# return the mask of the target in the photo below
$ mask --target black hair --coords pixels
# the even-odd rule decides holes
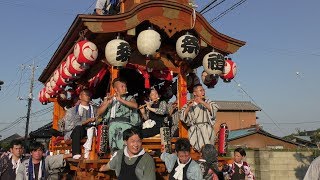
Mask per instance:
[[[201,148],[202,158],[204,159],[210,164],[212,164],[218,161],[217,157],[218,153],[215,147],[213,146],[215,145],[210,144],[206,144]]]
[[[79,94],[84,93],[89,96],[93,95],[92,94],[90,90],[88,89],[83,89],[79,92],[81,93]]]
[[[197,87],[201,86],[202,88],[202,85],[201,84],[197,84],[193,86],[193,93],[195,91]]]
[[[244,149],[242,148],[237,148],[234,150],[234,154],[236,152],[240,153],[241,156],[246,156],[246,153]]]
[[[10,142],[10,147],[8,148],[13,148],[15,144],[16,145],[21,145],[22,146],[23,145],[21,140],[15,139]]]
[[[128,83],[122,78],[118,77],[119,78],[115,78],[112,82],[112,86],[114,87],[116,82],[120,82],[126,84]]]
[[[178,138],[178,139],[175,144],[175,151],[177,152],[182,151],[186,151],[190,152],[191,145],[188,139],[184,138]]]
[[[36,142],[31,142],[29,146],[29,151],[31,152],[35,151],[39,149],[43,151],[44,151],[44,145],[42,143],[38,142],[34,141]]]
[[[130,128],[126,130],[123,132],[123,140],[126,141],[131,137],[134,135],[138,135],[138,136],[141,140],[142,138],[143,140],[141,132],[137,129],[135,128]]]

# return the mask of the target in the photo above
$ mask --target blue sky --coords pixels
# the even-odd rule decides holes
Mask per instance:
[[[316,19],[320,16],[318,9],[320,1],[316,0],[309,0],[304,3],[296,0],[282,0],[258,1],[248,0],[240,6],[213,23],[212,26],[217,30],[222,33],[247,42],[239,51],[231,56],[238,66],[237,83],[233,82],[227,84],[220,81],[216,87],[207,91],[209,98],[217,100],[234,100],[253,101],[264,110],[258,113],[258,122],[268,131],[277,135],[282,136],[294,132],[296,128],[310,130],[319,128],[320,119],[318,114],[320,98],[318,94],[320,90],[320,82],[317,78],[320,64],[320,35],[320,26]],[[30,69],[26,68],[21,70],[21,64],[30,65],[34,59],[38,67],[36,71],[36,80],[48,62],[77,14],[82,13],[91,13],[95,2],[91,0],[81,0],[73,1],[67,0],[45,1],[35,0],[31,1],[19,0],[0,0],[0,16],[3,17],[0,31],[2,43],[0,43],[1,61],[3,63],[0,67],[0,80],[5,82],[0,92],[0,135],[5,137],[16,132],[24,136],[25,121],[24,120],[8,130],[1,130],[20,117],[25,116],[27,102],[17,100],[17,96],[27,97],[29,89]],[[49,109],[35,115],[31,119],[30,131],[34,130],[50,121],[51,113]],[[239,1],[228,0],[204,15],[208,21],[214,18],[220,13]],[[37,99],[37,94],[43,85],[36,81],[34,93],[35,100],[32,106],[33,113],[53,105],[42,106]],[[198,10],[210,1],[208,0],[197,0]]]

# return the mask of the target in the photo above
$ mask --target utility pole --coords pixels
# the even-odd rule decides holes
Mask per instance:
[[[27,139],[28,135],[29,124],[30,118],[31,107],[33,99],[33,93],[34,81],[35,67],[35,63],[33,60],[33,64],[34,65],[30,66],[32,73],[31,72],[31,77],[30,88],[28,98],[28,105],[26,120],[25,136],[25,140]]]

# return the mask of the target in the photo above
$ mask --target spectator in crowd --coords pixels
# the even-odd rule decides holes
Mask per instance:
[[[317,158],[313,160],[308,169],[305,175],[304,180],[319,180],[320,178],[320,156],[318,157]]]
[[[142,137],[141,132],[134,128],[130,128],[123,132],[123,137],[125,144],[124,148],[117,151],[113,154],[111,159],[108,164],[104,165],[100,168],[100,171],[114,170],[119,180],[156,180],[155,171],[155,164],[153,158],[147,153],[146,153],[142,147]]]
[[[164,152],[160,155],[161,160],[165,162],[166,167],[169,173],[169,180],[181,180],[185,179],[192,180],[202,180],[202,173],[200,167],[198,163],[191,159],[190,154],[191,145],[188,139],[184,138],[180,138],[176,141],[175,146],[175,154],[171,154]]]
[[[16,177],[16,173],[19,166],[21,164],[23,151],[22,141],[20,140],[12,140],[10,143],[10,153],[8,154],[3,154],[0,159],[0,180],[14,180]]]
[[[43,156],[44,152],[44,145],[38,142],[32,142],[29,148],[31,156],[27,159],[23,160],[19,167],[17,171],[16,180],[39,180],[37,179],[44,180],[54,180],[58,179],[58,174],[66,165],[65,159],[73,156],[70,154],[63,154],[51,156],[47,156],[45,157]]]
[[[218,169],[218,153],[213,144],[205,144],[201,149],[200,154],[201,158],[197,161],[199,164],[203,175],[203,179],[208,180],[224,180],[223,172]]]
[[[245,150],[242,148],[238,148],[234,150],[234,162],[231,164],[229,164],[229,169],[230,169],[228,173],[229,177],[230,180],[237,180],[241,179],[253,180],[255,179],[254,175],[251,171],[250,167],[246,161],[244,161],[246,154]]]

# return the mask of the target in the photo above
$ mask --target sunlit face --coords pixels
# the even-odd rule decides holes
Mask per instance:
[[[23,149],[21,145],[14,145],[13,148],[10,148],[10,151],[13,155],[14,156],[17,158],[20,158],[23,153]]]
[[[85,93],[87,92],[82,91],[79,96],[80,101],[85,103],[89,103],[91,100],[91,94],[89,93]]]
[[[125,83],[118,81],[114,83],[114,88],[115,92],[121,95],[126,94],[127,90],[127,87]]]
[[[204,98],[205,96],[205,91],[203,87],[201,86],[197,86],[194,90],[193,95],[196,97]]]
[[[37,160],[41,160],[43,155],[43,150],[39,148],[39,149],[36,150],[31,152],[32,159]]]
[[[131,156],[136,155],[142,150],[142,141],[137,134],[136,134],[132,136],[126,141],[125,140],[125,144],[127,145],[128,154]]]
[[[238,152],[234,152],[234,161],[237,163],[241,163],[244,157]]]
[[[159,96],[157,91],[155,90],[151,90],[149,97],[151,101],[155,101],[160,98],[159,97]]]
[[[180,163],[185,164],[189,161],[190,157],[190,152],[188,151],[178,151],[177,154],[178,158],[180,162]]]

